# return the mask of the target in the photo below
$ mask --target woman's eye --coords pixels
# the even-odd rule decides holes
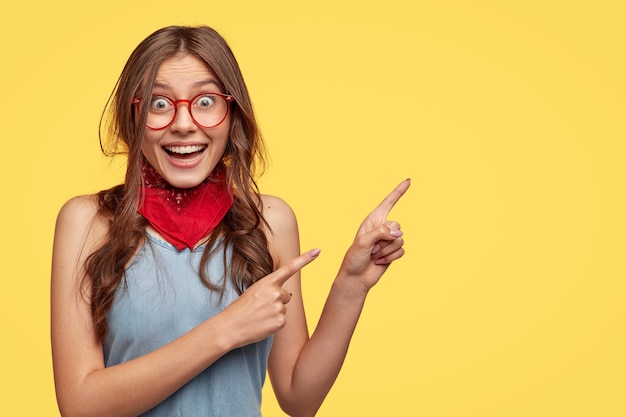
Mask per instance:
[[[213,95],[203,95],[198,98],[195,103],[195,106],[202,107],[210,107],[214,105],[217,98]]]
[[[169,101],[165,98],[156,96],[158,97],[153,97],[150,105],[151,109],[158,110],[164,110],[168,109],[171,105]]]

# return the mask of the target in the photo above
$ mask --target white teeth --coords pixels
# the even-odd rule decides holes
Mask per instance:
[[[165,149],[170,152],[180,154],[187,154],[197,152],[202,150],[206,147],[205,146],[199,145],[189,145],[185,146],[166,146]]]

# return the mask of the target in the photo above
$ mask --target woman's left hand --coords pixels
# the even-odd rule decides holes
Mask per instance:
[[[402,237],[403,233],[398,222],[387,220],[387,216],[391,210],[410,186],[410,180],[408,179],[399,184],[365,219],[359,228],[353,243],[346,253],[339,274],[358,280],[363,286],[366,291],[375,285],[392,262],[403,256],[405,252],[403,247],[404,241]]]

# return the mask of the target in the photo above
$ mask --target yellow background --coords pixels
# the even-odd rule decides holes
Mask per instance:
[[[0,416],[56,416],[48,333],[50,253],[56,213],[67,198],[114,185],[121,179],[122,160],[108,161],[100,155],[97,134],[99,115],[124,63],[134,46],[152,31],[168,24],[208,24],[219,30],[231,44],[246,76],[273,163],[261,182],[262,191],[284,197],[298,213],[304,249],[321,246],[322,256],[304,271],[304,288],[309,321],[314,328],[333,275],[362,218],[403,178],[412,177],[412,188],[392,213],[405,230],[407,255],[393,267],[370,295],[344,368],[318,416],[626,416],[625,261],[626,242],[625,9],[623,1],[329,1],[144,1],[110,0],[101,2],[41,1],[4,3],[0,17],[1,61],[0,266]],[[263,407],[266,416],[281,416],[268,385]]]

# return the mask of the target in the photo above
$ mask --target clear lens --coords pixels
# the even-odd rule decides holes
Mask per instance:
[[[153,96],[150,105],[146,124],[151,128],[156,129],[160,129],[170,124],[173,119],[174,119],[176,111],[176,104],[168,98],[163,96]]]
[[[211,127],[220,123],[226,115],[228,108],[228,104],[225,99],[220,96],[209,94],[204,94],[197,97],[193,100],[190,108],[192,117],[200,126],[207,127]]]
[[[173,100],[164,96],[153,96],[150,105],[146,123],[149,128],[154,129],[162,129],[170,125],[174,120],[178,111],[182,111],[180,104],[185,104],[194,122],[200,127],[209,128],[219,125],[225,119],[228,112],[229,102],[226,98],[220,95],[207,93],[203,93],[190,100]]]

